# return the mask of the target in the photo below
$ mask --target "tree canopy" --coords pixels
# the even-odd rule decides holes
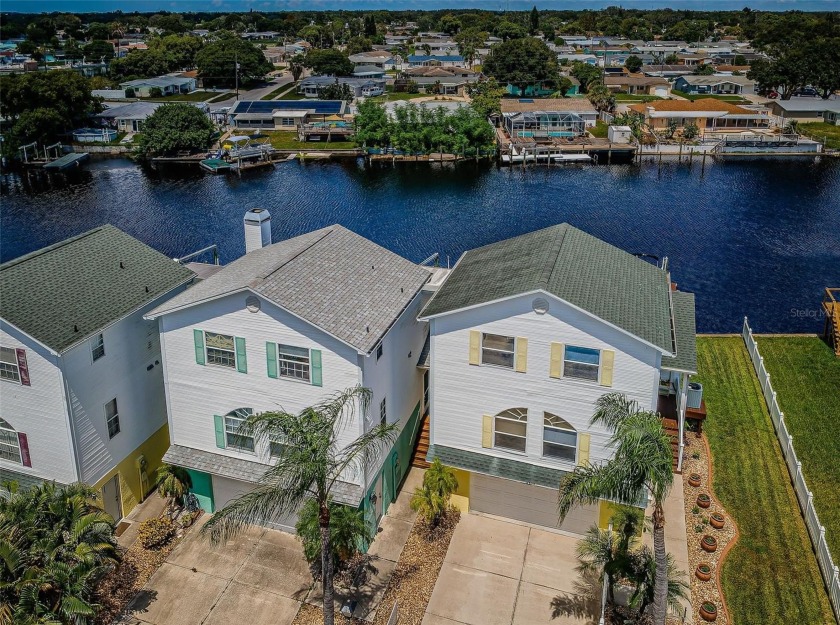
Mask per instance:
[[[555,54],[549,49],[545,43],[537,39],[531,37],[507,41],[493,46],[490,54],[483,64],[483,70],[485,74],[494,78],[502,85],[510,84],[519,88],[523,94],[528,86],[543,84],[555,85],[559,75],[559,69]]]
[[[345,53],[335,49],[316,49],[314,48],[309,50],[304,58],[304,66],[311,69],[314,73],[319,75],[348,76],[353,73],[354,66]]]
[[[173,155],[181,151],[193,152],[207,150],[212,143],[215,129],[208,116],[197,107],[187,103],[172,103],[162,105],[145,120],[140,138],[139,149],[143,156],[160,156]]]
[[[195,62],[199,76],[203,81],[205,86],[220,87],[232,87],[235,83],[235,75],[238,71],[240,85],[261,80],[274,68],[265,57],[262,51],[247,41],[233,35],[227,35],[205,45],[195,56]]]

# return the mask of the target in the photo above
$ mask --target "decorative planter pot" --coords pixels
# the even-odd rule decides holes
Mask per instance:
[[[716,529],[722,529],[725,524],[725,517],[719,513],[713,513],[710,517],[709,522],[712,527]]]
[[[716,551],[718,544],[717,539],[710,535],[705,535],[702,539],[700,545],[703,550],[710,553]]]
[[[711,500],[709,494],[701,493],[697,498],[696,502],[699,507],[705,509],[711,507]]]
[[[695,575],[699,580],[704,581],[708,581],[711,579],[712,573],[710,565],[702,562],[697,565],[695,572]]]
[[[699,474],[694,473],[689,475],[688,482],[690,486],[695,487],[700,487],[702,479]]]
[[[717,616],[717,608],[713,603],[709,602],[702,602],[699,613],[702,619],[708,622],[712,622],[716,620]]]

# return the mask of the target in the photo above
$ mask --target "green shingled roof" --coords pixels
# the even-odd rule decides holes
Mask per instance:
[[[60,352],[191,279],[194,273],[113,226],[106,225],[0,265],[0,317],[56,352]]]
[[[450,275],[423,311],[422,316],[429,317],[542,289],[668,352],[673,351],[669,297],[669,278],[665,271],[593,236],[564,223],[468,251],[461,258]]]
[[[567,473],[561,470],[549,468],[507,458],[503,458],[439,445],[431,445],[426,458],[431,463],[436,457],[445,465],[491,476],[498,477],[551,488],[558,488],[561,478]]]
[[[674,320],[674,326],[676,342],[676,353],[675,357],[663,356],[662,361],[662,367],[667,369],[695,374],[697,370],[695,311],[695,294],[678,291],[673,291],[672,296],[672,301]]]

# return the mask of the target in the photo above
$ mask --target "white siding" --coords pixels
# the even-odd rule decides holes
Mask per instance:
[[[432,377],[432,410],[431,437],[432,443],[527,461],[571,471],[573,464],[542,457],[542,422],[544,410],[559,415],[578,430],[591,432],[590,462],[609,459],[611,452],[606,446],[609,434],[601,428],[589,428],[596,398],[608,392],[620,392],[639,402],[644,409],[653,408],[657,391],[659,354],[655,349],[549,296],[550,311],[542,316],[532,311],[533,296],[528,295],[432,319],[431,365]],[[613,386],[605,387],[593,382],[567,378],[557,379],[549,377],[550,347],[551,342],[615,351]],[[472,366],[468,364],[470,329],[528,339],[527,373],[491,366]],[[529,412],[525,455],[482,447],[482,415],[496,415],[505,408],[526,407]]]
[[[358,385],[361,381],[357,351],[262,298],[259,312],[251,313],[245,307],[246,293],[239,293],[163,316],[161,320],[162,343],[164,347],[166,389],[170,420],[170,437],[173,444],[225,455],[253,460],[254,454],[216,447],[213,415],[223,415],[237,408],[252,408],[256,413],[280,409],[290,412],[297,412],[324,399],[328,395]],[[269,378],[267,374],[266,341],[322,350],[323,387],[285,378]],[[232,369],[195,363],[193,329],[232,335],[246,339],[247,374]],[[345,445],[357,438],[361,430],[360,417],[346,423],[339,436],[339,443]],[[257,449],[258,459],[268,462],[267,449]]]
[[[61,358],[73,415],[72,420],[81,472],[81,480],[93,485],[166,423],[166,409],[164,397],[159,337],[155,322],[143,320],[143,314],[167,298],[161,298],[103,330],[105,355],[94,362],[92,358],[91,343],[87,340],[64,353]],[[121,431],[109,439],[105,415],[105,405],[116,397]]]
[[[363,385],[371,390],[372,394],[369,418],[365,425],[366,431],[380,422],[380,403],[385,396],[388,423],[405,422],[422,398],[422,370],[417,368],[417,362],[424,344],[428,323],[418,321],[417,317],[420,311],[423,296],[418,294],[385,336],[383,342],[383,356],[377,361],[375,348],[372,354],[363,360]],[[382,462],[373,463],[368,473],[368,483],[372,482]]]
[[[0,346],[25,349],[32,386],[25,386],[8,381],[0,381],[0,416],[18,431],[27,434],[32,467],[27,467],[5,460],[0,460],[0,475],[4,469],[62,483],[71,483],[78,480],[73,455],[62,376],[57,364],[58,357],[14,328],[0,321]]]

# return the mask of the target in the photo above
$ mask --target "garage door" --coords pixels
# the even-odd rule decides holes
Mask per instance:
[[[655,90],[655,95],[661,97],[667,97],[667,88],[663,87],[656,87]]]
[[[558,528],[557,499],[557,490],[473,473],[470,479],[470,509],[477,511],[547,527]],[[598,505],[576,507],[570,512],[559,529],[578,534],[584,534],[590,526],[598,523]]]
[[[219,477],[214,475],[212,477],[214,501],[214,506],[216,511],[220,510],[230,501],[252,490],[255,486],[252,484],[226,478]],[[295,525],[297,521],[297,514],[295,513],[284,517],[261,523],[264,526],[292,533],[295,533]]]

